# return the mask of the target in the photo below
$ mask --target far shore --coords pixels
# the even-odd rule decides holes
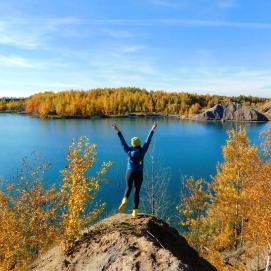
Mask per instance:
[[[71,116],[50,115],[42,116],[35,114],[28,114],[27,112],[21,111],[12,110],[8,110],[6,111],[0,111],[1,114],[6,113],[13,114],[26,115],[37,118],[44,119],[94,119],[115,118],[171,118],[183,120],[186,120],[202,122],[242,122],[261,123],[265,121],[242,121],[224,120],[226,121],[218,120],[199,120],[194,117],[198,114],[188,116],[175,114],[170,114],[148,113],[130,113],[123,115],[100,115],[85,117],[79,115]],[[271,121],[271,115],[267,114],[265,114],[269,121]]]

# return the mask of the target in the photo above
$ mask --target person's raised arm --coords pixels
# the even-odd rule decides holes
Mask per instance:
[[[128,152],[130,149],[123,136],[120,130],[115,123],[113,124],[112,125],[113,129],[115,130],[117,134],[120,139],[120,140],[125,152]]]
[[[145,142],[143,146],[143,150],[145,154],[146,153],[149,147],[154,131],[157,127],[157,122],[154,122],[151,129]]]

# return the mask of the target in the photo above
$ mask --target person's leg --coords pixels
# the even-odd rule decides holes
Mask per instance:
[[[127,170],[126,175],[126,189],[124,195],[125,198],[128,198],[131,192],[133,183],[133,172],[131,170]]]
[[[137,171],[134,177],[135,194],[134,195],[134,204],[133,209],[138,209],[139,201],[139,196],[141,187],[143,180],[143,171]]]
[[[118,209],[120,213],[124,213],[125,211],[126,206],[128,201],[128,198],[130,194],[132,189],[133,179],[132,171],[127,171],[126,174],[126,189],[124,195],[124,196],[120,205]]]

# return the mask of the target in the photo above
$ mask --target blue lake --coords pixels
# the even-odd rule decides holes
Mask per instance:
[[[123,195],[125,184],[125,172],[127,157],[121,146],[118,137],[110,125],[114,122],[118,123],[128,143],[133,136],[138,136],[144,141],[154,120],[158,121],[158,127],[154,135],[149,151],[155,158],[156,167],[169,169],[170,175],[168,189],[172,204],[176,205],[180,190],[180,183],[185,176],[203,177],[208,179],[215,174],[217,162],[222,160],[222,148],[226,141],[228,129],[233,128],[245,127],[252,143],[259,144],[258,134],[266,129],[270,128],[270,123],[235,123],[203,122],[183,121],[176,119],[161,118],[157,119],[147,118],[137,118],[97,119],[85,120],[79,119],[55,120],[39,119],[24,115],[8,114],[0,114],[0,176],[9,179],[16,174],[16,170],[20,168],[22,158],[29,155],[34,151],[44,156],[52,165],[46,175],[46,184],[59,184],[61,180],[60,170],[66,166],[65,156],[68,146],[73,139],[78,139],[81,135],[89,137],[91,142],[97,144],[97,166],[103,161],[113,161],[113,166],[108,173],[109,183],[104,184],[98,198],[107,202],[107,214],[115,211]],[[148,153],[145,159],[145,171],[150,167],[150,158]]]

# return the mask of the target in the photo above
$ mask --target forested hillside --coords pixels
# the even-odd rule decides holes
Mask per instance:
[[[204,109],[209,108],[219,103],[232,101],[241,103],[241,104],[255,107],[267,101],[268,99],[253,97],[249,96],[229,97],[213,95],[202,95],[183,92],[147,91],[143,89],[133,88],[120,88],[112,89],[109,88],[105,89],[95,89],[87,91],[65,91],[56,93],[50,92],[38,93],[25,100],[8,100],[2,99],[0,106],[0,111],[11,110],[23,111],[24,110],[28,113],[43,117],[48,116],[71,117],[111,116],[116,116],[125,115],[131,113],[147,113],[172,114],[187,115],[200,113]]]

